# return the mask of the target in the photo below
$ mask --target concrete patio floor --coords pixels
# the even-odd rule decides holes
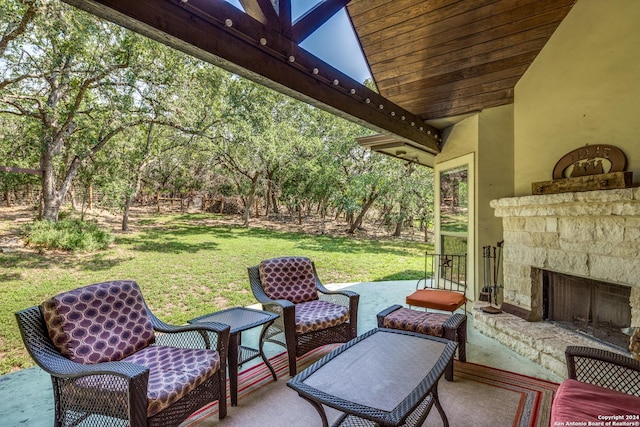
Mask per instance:
[[[8,427],[20,426],[41,427],[53,425],[53,397],[50,376],[37,367],[23,370],[0,377],[0,425]],[[473,326],[473,311],[468,317],[467,361],[552,381],[561,382],[561,378],[522,356],[493,339],[479,333]],[[392,304],[404,304],[405,296],[414,291],[416,280],[408,281],[367,282],[351,284],[342,284],[326,285],[330,289],[345,288],[360,293],[358,332],[362,333],[377,326],[376,314]],[[257,343],[259,327],[243,333],[243,344]],[[266,343],[265,351],[269,357],[283,351],[282,347]]]

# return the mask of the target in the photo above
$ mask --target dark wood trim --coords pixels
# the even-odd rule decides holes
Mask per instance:
[[[291,5],[290,1],[278,1],[279,10],[280,28],[280,32],[286,39],[291,39],[292,31],[292,14]]]
[[[239,0],[246,13],[266,26],[275,30],[279,30],[279,18],[270,0]]]
[[[440,131],[420,118],[352,79],[304,50],[291,40],[222,0],[190,0],[184,3],[179,0],[64,0],[70,4],[192,55],[239,75],[382,133],[390,134],[402,140],[414,141],[434,154],[439,153]]]
[[[0,166],[0,172],[22,173],[27,174],[39,175],[43,175],[44,171],[40,169],[33,169],[14,167],[4,166]]]
[[[325,0],[317,5],[305,14],[294,24],[292,32],[292,40],[297,43],[299,43],[305,39],[340,10],[345,7],[349,0]]]

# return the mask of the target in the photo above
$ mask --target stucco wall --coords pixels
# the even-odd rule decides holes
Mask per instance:
[[[470,228],[470,241],[473,246],[469,251],[469,271],[473,271],[472,299],[476,299],[483,284],[480,278],[484,277],[483,264],[480,258],[483,246],[496,244],[502,237],[502,221],[494,215],[494,211],[490,204],[491,200],[513,195],[513,105],[508,105],[485,110],[458,123],[445,131],[445,144],[441,153],[435,159],[435,170],[438,174],[444,162],[449,162],[468,154],[474,153],[474,197],[473,210],[469,216],[475,221]],[[439,233],[436,238],[439,242]]]
[[[514,136],[513,121],[513,104],[484,110],[479,116],[479,146],[477,158],[478,165],[476,173],[478,177],[477,184],[477,231],[479,248],[488,245],[495,246],[502,237],[502,221],[494,215],[494,209],[489,205],[492,200],[513,194],[514,177],[513,160],[513,140]]]
[[[516,86],[514,110],[515,147],[514,158],[515,179],[514,196],[531,195],[531,182],[550,180],[554,164],[567,152],[588,144],[609,144],[619,147],[627,156],[629,170],[634,172],[634,184],[640,182],[640,0],[578,0],[539,55]]]

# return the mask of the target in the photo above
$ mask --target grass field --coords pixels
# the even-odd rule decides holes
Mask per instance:
[[[18,251],[0,254],[0,375],[34,365],[22,344],[13,312],[39,303],[57,293],[96,282],[118,279],[133,279],[138,283],[147,302],[158,317],[170,323],[181,324],[194,317],[227,307],[255,303],[248,281],[247,268],[267,258],[288,255],[307,256],[315,262],[319,277],[325,284],[336,283],[416,279],[423,273],[423,253],[432,246],[423,243],[398,240],[371,240],[240,227],[232,225],[216,225],[207,222],[212,215],[197,214],[149,216],[139,220],[142,225],[136,233],[118,235],[114,245],[106,251],[92,254],[44,253]]]

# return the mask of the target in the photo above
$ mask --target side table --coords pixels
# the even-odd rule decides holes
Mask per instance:
[[[188,323],[213,322],[217,322],[230,325],[230,332],[228,356],[228,360],[231,406],[237,406],[238,379],[238,367],[247,362],[259,356],[261,357],[271,372],[274,381],[277,381],[276,373],[263,352],[264,334],[268,328],[278,316],[277,314],[259,310],[242,307],[231,308],[205,315],[188,321]],[[241,333],[245,331],[261,325],[264,325],[260,336],[258,349],[242,345]]]

